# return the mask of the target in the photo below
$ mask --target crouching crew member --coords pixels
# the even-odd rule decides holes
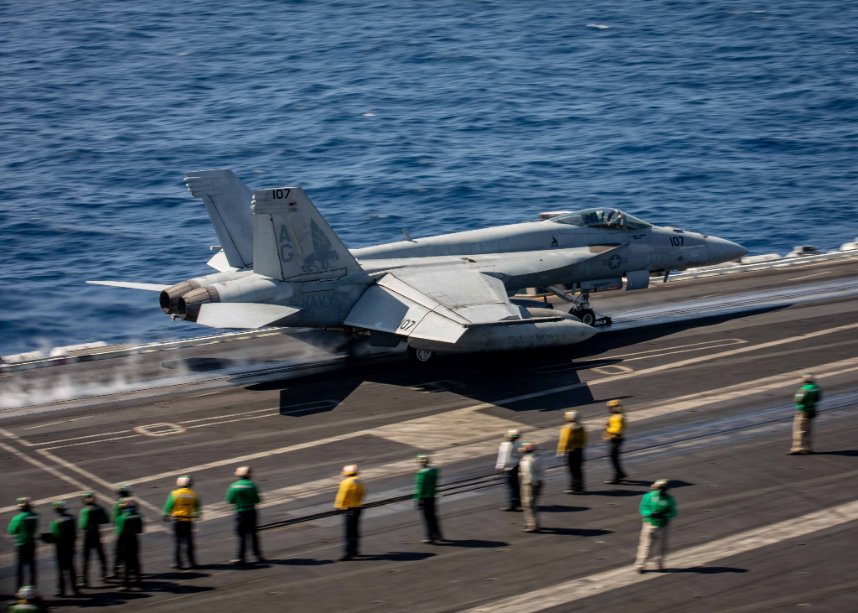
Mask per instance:
[[[662,479],[652,483],[651,491],[643,496],[640,506],[640,512],[643,521],[635,567],[640,574],[646,571],[646,564],[650,558],[654,544],[658,542],[658,552],[654,555],[658,570],[664,570],[664,562],[668,549],[668,527],[670,522],[676,515],[676,504],[672,495],[668,493],[668,480]]]
[[[579,420],[577,411],[570,410],[565,412],[564,416],[567,422],[561,429],[556,453],[557,457],[565,457],[569,475],[569,486],[564,493],[580,494],[584,492],[584,480],[583,473],[584,451],[587,441],[587,435],[586,430]]]
[[[343,479],[341,480],[334,504],[335,508],[343,512],[344,518],[344,555],[339,559],[343,561],[351,560],[359,554],[360,528],[359,524],[365,490],[364,486],[358,479],[358,467],[354,465],[347,465],[342,468]]]
[[[19,497],[16,502],[19,511],[12,519],[8,527],[8,533],[15,538],[17,564],[16,589],[24,586],[35,587],[37,580],[36,543],[38,532],[38,516],[32,509],[31,499],[27,497]],[[24,576],[27,569],[29,570],[29,582],[24,581]]]
[[[174,561],[173,568],[183,569],[181,549],[184,544],[190,568],[197,568],[194,545],[193,532],[193,522],[200,517],[201,507],[200,499],[196,492],[191,489],[192,480],[190,476],[179,476],[176,482],[177,489],[173,490],[165,503],[163,511],[165,521],[172,520],[174,531]]]
[[[24,585],[15,593],[16,602],[9,607],[8,613],[48,613],[49,610],[38,594],[35,588],[31,585]]]
[[[417,456],[417,461],[421,468],[416,472],[414,497],[417,508],[421,510],[426,531],[426,538],[421,542],[428,543],[434,543],[443,539],[441,534],[437,512],[436,499],[438,484],[439,472],[437,468],[430,465],[429,455],[421,454]]]
[[[247,539],[251,541],[252,549],[257,562],[263,562],[264,558],[261,553],[258,535],[256,505],[261,501],[256,484],[251,479],[251,467],[243,466],[236,469],[235,476],[239,479],[231,484],[226,496],[226,501],[233,505],[236,513],[237,553],[235,558],[230,561],[237,564],[246,564],[246,551]]]
[[[54,543],[56,556],[58,588],[55,596],[60,597],[66,596],[66,578],[68,578],[69,586],[74,595],[80,595],[77,584],[77,579],[74,564],[74,551],[77,531],[75,517],[68,512],[65,501],[55,501],[53,507],[57,516],[51,523],[50,540]]]
[[[78,525],[83,534],[82,568],[83,586],[90,587],[89,578],[90,552],[95,551],[99,560],[102,580],[107,579],[107,560],[101,538],[101,526],[110,522],[107,513],[103,507],[97,503],[94,494],[90,492],[85,492],[82,497],[83,507],[80,514]]]
[[[118,517],[115,522],[116,534],[122,552],[124,571],[124,586],[127,591],[133,586],[140,587],[142,571],[140,560],[139,536],[143,531],[143,519],[139,514],[134,500],[128,497],[123,500]]]

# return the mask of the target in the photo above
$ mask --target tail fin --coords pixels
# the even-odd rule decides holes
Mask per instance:
[[[366,276],[363,270],[300,187],[287,187],[254,191],[252,199],[253,219],[253,252],[254,272],[281,280],[295,282],[338,279],[349,275]]]
[[[253,249],[252,215],[250,211],[251,191],[229,168],[189,172],[183,178],[193,196],[203,201],[221,244],[225,256],[230,266],[237,269],[249,267],[252,263]]]

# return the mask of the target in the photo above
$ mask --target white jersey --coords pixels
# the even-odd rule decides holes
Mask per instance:
[[[543,474],[542,463],[538,456],[534,453],[529,453],[522,456],[519,467],[521,483],[526,484],[537,483],[543,481]]]
[[[508,471],[516,468],[521,458],[520,451],[520,446],[517,441],[503,441],[500,445],[496,465],[496,470],[501,470]]]

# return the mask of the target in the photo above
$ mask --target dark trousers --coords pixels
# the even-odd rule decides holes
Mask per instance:
[[[94,550],[98,557],[100,563],[102,579],[107,575],[107,561],[103,545],[100,537],[100,533],[96,531],[84,532],[82,559],[82,572],[84,585],[88,585],[89,569],[91,552]]]
[[[569,476],[569,488],[574,492],[580,492],[584,491],[583,465],[584,459],[583,448],[573,449],[567,453],[567,461]]]
[[[176,566],[182,566],[182,556],[181,551],[184,544],[189,565],[193,567],[196,566],[193,533],[193,521],[186,521],[174,520],[173,524],[174,530],[174,557]]]
[[[505,471],[508,489],[508,507],[512,509],[520,508],[521,504],[520,491],[520,485],[518,465],[513,468]]]
[[[623,480],[627,475],[623,470],[620,461],[620,456],[623,438],[621,437],[611,439],[608,441],[610,449],[610,457],[614,472],[614,480]]]
[[[344,513],[344,528],[345,544],[344,555],[351,557],[359,556],[359,540],[360,536],[359,523],[362,508],[348,508]]]
[[[114,546],[113,576],[119,578],[121,570],[124,564],[123,540],[117,537]]]
[[[66,577],[68,580],[70,589],[74,592],[78,592],[76,574],[74,566],[74,545],[57,544],[55,549],[57,569],[58,591],[60,594],[64,594],[66,590]]]
[[[236,531],[238,539],[238,545],[236,557],[239,561],[246,562],[246,550],[247,540],[250,539],[253,552],[257,559],[261,559],[262,555],[260,549],[257,531],[257,514],[255,509],[250,510],[236,512]]]
[[[442,538],[437,513],[435,496],[419,499],[418,504],[423,516],[426,533],[426,538],[430,540],[441,540]]]
[[[125,587],[129,587],[133,584],[138,585],[141,583],[141,578],[142,570],[139,555],[139,542],[136,534],[125,536],[120,536],[118,540],[121,541],[122,563],[124,566],[124,581]]]
[[[36,586],[37,582],[36,547],[35,542],[31,542],[16,546],[17,560],[17,586],[16,590],[25,585],[29,585]],[[30,581],[26,582],[24,578],[26,568],[29,568]]]

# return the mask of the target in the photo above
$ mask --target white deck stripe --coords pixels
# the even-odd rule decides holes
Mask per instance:
[[[669,554],[669,567],[686,568],[703,566],[724,558],[732,557],[781,542],[858,520],[858,500],[743,532]],[[567,604],[614,590],[657,579],[663,575],[656,573],[638,574],[630,564],[623,567],[572,580],[502,600],[492,602],[469,610],[473,613],[494,613],[536,611]]]

